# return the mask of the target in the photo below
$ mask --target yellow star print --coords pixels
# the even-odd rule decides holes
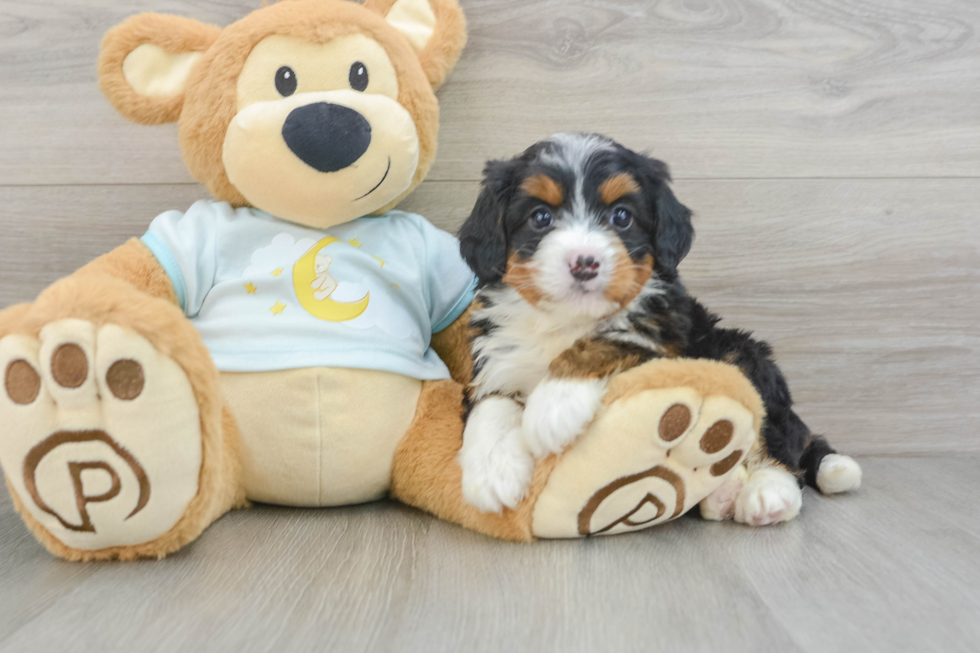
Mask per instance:
[[[250,282],[243,285],[246,290],[247,294],[255,294],[257,287],[253,284]]]
[[[274,315],[278,315],[282,313],[287,306],[278,301],[277,301],[274,306],[269,309]]]
[[[385,260],[375,255],[371,256],[378,261],[380,265],[381,268],[383,268],[385,264]]]
[[[283,268],[279,268],[271,272],[271,276],[277,277],[281,275],[283,271]]]
[[[392,286],[392,288],[396,289],[400,289],[400,285],[397,283],[393,283]]]
[[[362,244],[357,238],[352,238],[347,241],[352,247],[359,248],[363,245]]]

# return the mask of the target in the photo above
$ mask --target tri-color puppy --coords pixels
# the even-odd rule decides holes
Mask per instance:
[[[797,515],[803,498],[799,478],[827,494],[858,488],[862,470],[852,458],[836,454],[823,437],[813,434],[792,409],[791,394],[767,344],[753,339],[744,331],[717,327],[719,320],[686,292],[676,268],[691,247],[694,234],[690,212],[670,191],[668,166],[598,135],[557,134],[510,160],[488,162],[480,196],[459,234],[462,255],[479,277],[478,307],[473,316],[474,377],[469,392],[470,409],[460,456],[465,499],[484,512],[517,506],[529,485],[535,457],[560,452],[587,428],[600,404],[608,377],[656,357],[710,358],[738,365],[763,397],[767,415],[763,428],[764,452],[700,504],[703,517],[760,525],[789,520]]]

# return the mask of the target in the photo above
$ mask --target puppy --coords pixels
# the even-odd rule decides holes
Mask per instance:
[[[848,491],[860,485],[861,469],[852,458],[836,454],[823,437],[812,434],[792,409],[791,394],[768,345],[744,331],[717,327],[719,320],[686,292],[676,269],[693,242],[692,213],[673,196],[667,166],[598,135],[557,134],[510,160],[488,162],[479,199],[459,235],[462,255],[479,277],[478,304],[472,320],[474,367],[468,398],[470,408],[460,455],[464,496],[473,506],[490,513],[517,506],[529,486],[535,458],[561,452],[587,428],[602,400],[608,377],[657,357],[711,358],[737,365],[761,394],[768,415],[763,427],[764,451],[700,504],[703,517],[760,525],[789,520],[798,514],[803,498],[799,478],[826,493]]]

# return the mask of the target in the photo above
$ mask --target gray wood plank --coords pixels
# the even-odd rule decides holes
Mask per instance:
[[[862,459],[867,483],[856,495],[828,498],[808,492],[800,519],[784,526],[759,529],[689,518],[637,534],[591,540],[520,545],[498,542],[386,502],[342,509],[300,510],[259,507],[225,516],[189,548],[161,562],[79,565],[58,562],[30,541],[6,550],[0,570],[0,587],[7,587],[11,573],[20,573],[19,592],[0,592],[6,617],[0,621],[0,651],[72,650],[210,651],[217,650],[268,651],[650,651],[973,651],[980,638],[980,569],[977,513],[960,505],[980,499],[977,456]],[[4,493],[0,508],[0,533],[23,533]],[[40,605],[38,586],[56,598]],[[945,494],[955,486],[959,503]],[[81,570],[71,577],[62,569]]]
[[[473,0],[463,2],[470,22],[470,43],[454,75],[441,92],[443,124],[440,155],[430,175],[433,180],[475,180],[486,157],[508,156],[558,129],[603,131],[637,148],[655,147],[682,178],[729,177],[980,176],[980,128],[974,108],[980,103],[980,5],[970,0],[891,0],[746,0],[690,2]],[[95,62],[101,34],[128,15],[147,10],[176,13],[224,25],[255,8],[259,1],[113,0],[1,0],[0,19],[0,184],[175,183],[190,181],[179,157],[174,126],[149,128],[128,124],[113,113],[96,88]]]
[[[676,184],[678,195],[695,210],[698,233],[694,249],[681,269],[692,292],[725,318],[725,325],[751,329],[774,346],[805,420],[845,450],[863,453],[979,450],[980,340],[980,230],[975,229],[980,188],[973,180],[783,180],[728,181],[688,180]],[[197,185],[145,186],[0,187],[0,225],[6,254],[0,261],[0,306],[33,298],[44,286],[129,237],[141,235],[152,216],[170,208],[185,207],[206,194]],[[443,228],[454,230],[469,212],[477,192],[476,182],[426,182],[403,206],[421,213]]]
[[[973,651],[980,640],[980,624],[974,616],[980,608],[980,587],[960,581],[980,575],[975,509],[969,505],[980,499],[980,484],[975,473],[977,458],[861,458],[866,480],[858,496],[819,497],[808,490],[800,520],[802,530],[792,542],[780,537],[766,543],[744,541],[733,544],[734,558],[755,590],[762,596],[778,622],[814,651]],[[947,490],[955,484],[958,495],[953,501]],[[942,641],[934,639],[941,631]]]

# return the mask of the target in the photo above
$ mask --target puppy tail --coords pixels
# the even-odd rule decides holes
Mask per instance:
[[[800,466],[804,473],[804,479],[807,484],[825,494],[833,494],[855,490],[860,486],[862,473],[859,464],[849,456],[838,454],[822,435],[811,434],[808,439],[807,445],[800,459]]]

